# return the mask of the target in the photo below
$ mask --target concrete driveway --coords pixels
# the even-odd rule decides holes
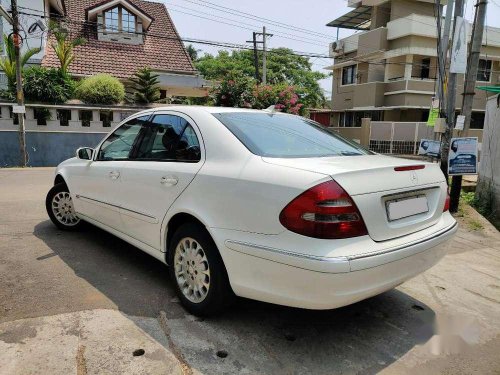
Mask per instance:
[[[500,239],[498,232],[473,211],[466,209],[461,227],[444,260],[432,269],[392,291],[348,307],[330,311],[307,311],[242,300],[221,317],[203,320],[187,314],[179,304],[167,275],[166,266],[122,241],[96,228],[77,233],[60,232],[50,223],[45,212],[44,198],[53,181],[53,169],[0,170],[0,374],[232,374],[236,373],[259,374],[413,373],[500,374]]]

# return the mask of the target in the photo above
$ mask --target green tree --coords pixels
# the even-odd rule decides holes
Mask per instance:
[[[3,36],[6,55],[0,59],[0,67],[4,72],[7,78],[9,92],[14,93],[16,90],[16,72],[17,72],[15,60],[15,49],[13,40],[5,34]],[[28,50],[20,56],[21,67],[24,67],[30,58],[36,54],[40,52],[41,48],[33,48]]]
[[[198,54],[200,51],[200,50],[195,48],[192,44],[190,44],[186,46],[186,50],[192,61],[194,62],[198,60]]]
[[[328,77],[323,73],[312,71],[312,65],[307,57],[299,56],[293,53],[290,49],[282,48],[277,48],[269,51],[267,58],[267,83],[272,85],[279,84],[286,84],[295,87],[296,92],[305,107],[318,107],[323,106],[325,99],[319,84],[318,80]],[[208,54],[200,58],[195,62],[195,66],[206,79],[218,80],[222,80],[230,73],[239,76],[243,76],[251,78],[255,76],[253,57],[253,51],[247,50],[230,52],[221,51],[215,56]],[[259,62],[262,61],[260,55]]]
[[[54,21],[51,21],[49,26],[50,32],[54,35],[56,42],[51,44],[51,45],[61,65],[60,70],[63,74],[67,74],[69,66],[73,61],[75,57],[74,52],[74,48],[78,46],[82,45],[86,43],[86,39],[80,37],[73,39],[69,39],[68,31],[60,24]]]
[[[136,103],[145,104],[152,103],[158,101],[160,97],[160,90],[158,86],[159,82],[157,74],[153,74],[150,68],[146,67],[137,71],[129,80],[133,83],[132,88],[133,91],[132,96],[133,97],[128,100]]]

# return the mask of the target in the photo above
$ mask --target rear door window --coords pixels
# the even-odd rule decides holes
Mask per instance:
[[[184,161],[193,162],[200,160],[200,148],[197,136],[190,124],[183,117],[167,114],[159,114],[154,117],[148,125],[135,159],[140,160],[169,161]]]

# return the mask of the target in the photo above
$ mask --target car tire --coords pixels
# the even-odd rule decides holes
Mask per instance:
[[[51,188],[48,193],[46,199],[46,210],[51,220],[59,229],[69,231],[75,231],[81,229],[83,225],[82,219],[78,218],[74,210],[71,195],[65,183],[58,183]]]
[[[187,223],[178,228],[172,238],[168,252],[168,261],[170,275],[182,304],[190,314],[201,316],[209,316],[220,312],[232,302],[234,295],[230,286],[226,270],[219,252],[214,242],[204,226],[196,223]]]

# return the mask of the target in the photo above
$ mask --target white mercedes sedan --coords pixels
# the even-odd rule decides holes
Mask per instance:
[[[121,238],[168,265],[172,279],[180,299],[187,310],[198,315],[212,314],[224,308],[235,295],[276,304],[312,309],[329,309],[351,304],[391,289],[434,265],[444,256],[446,246],[441,245],[457,231],[457,223],[448,211],[447,183],[437,164],[378,155],[302,117],[272,112],[229,108],[182,106],[171,106],[143,111],[128,118],[116,128],[95,148],[79,148],[75,158],[64,161],[57,167],[54,185],[47,195],[46,208],[53,223],[61,229],[76,230],[86,221]]]

